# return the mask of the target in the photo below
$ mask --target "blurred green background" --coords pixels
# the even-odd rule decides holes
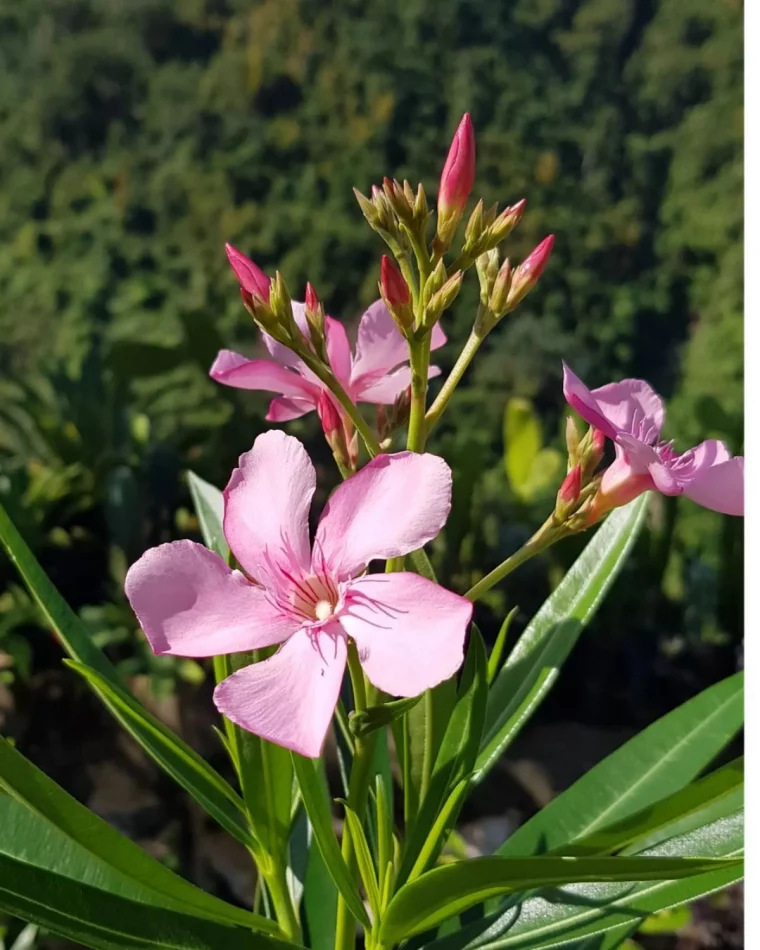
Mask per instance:
[[[184,475],[188,468],[220,486],[264,424],[267,396],[224,389],[208,380],[207,371],[219,346],[252,352],[258,342],[222,250],[228,239],[269,271],[280,268],[296,298],[310,279],[333,315],[351,324],[375,296],[381,241],[367,228],[351,192],[390,176],[422,181],[432,197],[453,130],[464,110],[473,115],[478,145],[477,194],[503,205],[527,197],[528,210],[507,248],[519,260],[549,231],[558,235],[553,256],[539,287],[492,335],[430,446],[447,457],[455,471],[455,504],[446,540],[433,549],[442,580],[461,590],[516,548],[546,516],[563,471],[561,359],[594,386],[625,376],[644,376],[668,399],[667,433],[682,449],[704,438],[720,438],[742,452],[742,0],[111,0],[0,0],[0,385],[0,497],[54,579],[117,660],[159,700],[207,688],[201,664],[150,656],[121,591],[126,568],[148,545],[197,534]],[[655,498],[646,535],[540,715],[612,729],[635,729],[738,666],[742,631],[742,523],[679,501]],[[38,685],[58,666],[58,652],[6,561],[0,562],[0,675],[6,712],[22,739],[44,734]],[[480,607],[482,630],[492,638],[507,609],[518,605],[518,632],[584,544],[582,538],[525,567]],[[471,326],[476,298],[474,273],[444,324],[451,342],[434,361],[448,369]],[[314,415],[287,427],[305,441],[320,465],[322,499],[336,478]]]

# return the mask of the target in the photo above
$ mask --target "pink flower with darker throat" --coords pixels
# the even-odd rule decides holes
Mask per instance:
[[[389,405],[411,384],[408,345],[395,324],[385,304],[379,299],[369,307],[360,320],[355,354],[351,349],[343,324],[327,315],[325,324],[326,348],[332,372],[354,403]],[[271,358],[249,359],[229,350],[220,351],[210,371],[211,378],[225,385],[241,389],[270,391],[280,394],[270,404],[266,420],[279,423],[295,419],[317,409],[320,394],[324,393],[339,407],[332,393],[291,350],[264,333],[263,339]],[[235,251],[234,268],[242,287],[254,285],[248,273],[255,273],[257,290],[264,290],[263,272],[244,256]],[[292,302],[293,315],[299,328],[307,339],[309,334],[304,303]],[[443,346],[447,338],[437,324],[432,333],[431,350]],[[440,375],[440,368],[430,367],[429,378]]]
[[[395,696],[412,697],[452,676],[462,664],[465,635],[472,611],[471,602],[413,573],[364,574],[371,560],[401,556],[420,548],[440,532],[451,506],[451,471],[442,459],[426,454],[380,455],[337,488],[325,508],[311,544],[307,520],[317,480],[314,468],[300,441],[275,429],[258,437],[252,449],[241,457],[224,494],[224,534],[242,570],[233,570],[207,547],[185,540],[151,549],[130,568],[124,587],[154,653],[197,658],[283,645],[272,657],[237,671],[218,685],[213,696],[219,711],[244,729],[305,756],[319,757],[338,697],[346,663],[349,638],[355,642],[367,678],[378,688]]]
[[[721,441],[707,440],[681,454],[676,452],[672,443],[659,439],[666,415],[661,398],[645,381],[629,379],[591,390],[564,364],[564,394],[569,404],[586,421],[615,443],[616,459],[603,474],[600,488],[592,507],[597,517],[610,509],[627,503],[644,491],[655,490],[669,496],[684,495],[704,507],[726,514],[740,516],[744,513],[744,457],[733,457]]]

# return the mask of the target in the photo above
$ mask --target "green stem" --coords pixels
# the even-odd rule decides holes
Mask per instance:
[[[377,736],[375,732],[367,736],[355,738],[355,749],[350,776],[347,804],[362,822],[368,798],[375,744]],[[355,950],[356,926],[355,921],[344,900],[339,895],[337,912],[335,946],[335,950]],[[363,711],[367,704],[367,693],[364,676],[360,663],[356,645],[351,642],[348,651],[348,665],[354,693],[354,705],[357,712]],[[351,874],[357,876],[357,867],[354,843],[346,821],[343,828],[342,854]]]
[[[357,407],[326,366],[309,351],[304,350],[298,353],[306,364],[331,391],[344,409],[362,438],[371,458],[381,453],[380,445]]]
[[[301,928],[293,906],[286,878],[285,868],[277,862],[271,865],[265,877],[266,882],[275,912],[277,921],[284,935],[290,940],[297,943],[301,943]]]
[[[430,354],[430,333],[426,333],[421,340],[410,341],[410,363],[412,375],[410,415],[407,442],[407,449],[419,453],[423,452],[425,447],[426,431],[425,418],[429,360]]]
[[[549,547],[563,536],[564,531],[562,526],[556,527],[552,515],[528,541],[525,545],[508,558],[472,587],[464,596],[471,601],[475,601],[520,566],[534,556]]]
[[[443,413],[451,397],[482,343],[485,337],[478,334],[473,330],[458,358],[456,363],[443,385],[438,395],[425,416],[426,434],[430,432]]]

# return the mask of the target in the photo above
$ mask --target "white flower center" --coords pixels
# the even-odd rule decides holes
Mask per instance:
[[[294,588],[291,597],[292,608],[306,620],[322,622],[329,619],[333,614],[338,601],[338,592],[329,578],[315,575],[294,582]]]

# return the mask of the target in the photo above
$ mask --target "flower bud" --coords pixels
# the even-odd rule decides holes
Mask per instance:
[[[442,259],[439,259],[437,265],[427,279],[424,285],[422,297],[423,307],[426,307],[434,294],[442,287],[446,280],[447,276],[446,268]]]
[[[581,465],[576,465],[567,474],[557,494],[554,514],[556,521],[563,523],[575,508],[581,492],[582,476]]]
[[[464,243],[464,253],[473,254],[479,246],[483,233],[483,226],[484,206],[481,199],[477,204],[471,215],[465,228]]]
[[[584,479],[594,472],[601,461],[604,453],[605,441],[605,434],[592,426],[583,441],[584,445],[583,451],[581,457],[581,463]]]
[[[331,396],[322,390],[317,397],[317,411],[326,440],[332,451],[334,456],[340,467],[349,467],[350,462],[349,453],[346,442],[346,435],[341,416]]]
[[[513,273],[510,261],[507,257],[502,264],[495,278],[488,303],[488,308],[497,319],[505,314],[507,307],[507,301],[512,279]],[[498,260],[498,251],[496,251],[497,257]]]
[[[554,242],[554,235],[548,235],[531,253],[520,265],[515,272],[510,291],[508,303],[508,309],[514,309],[534,287],[544,270],[551,254]]]
[[[438,219],[437,238],[439,246],[444,249],[448,247],[462,215],[474,183],[475,167],[475,143],[474,132],[470,116],[467,112],[463,117],[454,136],[441,176],[438,198]]]
[[[579,430],[577,424],[572,416],[568,416],[566,420],[566,427],[565,434],[568,457],[568,472],[579,463],[579,447],[581,439]]]
[[[277,332],[268,331],[278,340],[289,343],[303,340],[303,337],[293,317],[291,297],[283,277],[278,270],[271,284],[269,305],[275,321]],[[256,317],[260,315],[257,310]]]
[[[407,284],[400,272],[387,256],[383,255],[381,259],[381,278],[379,284],[380,293],[394,320],[403,334],[414,326],[414,318],[411,307],[411,295]]]
[[[488,243],[493,246],[504,240],[512,231],[519,222],[524,212],[526,204],[526,199],[523,199],[514,205],[505,209],[488,229]]]
[[[478,256],[476,260],[476,270],[478,275],[480,286],[480,299],[482,304],[487,307],[499,269],[499,254],[497,249],[492,249]]]
[[[324,309],[312,285],[307,282],[305,296],[305,315],[309,330],[310,340],[314,350],[323,361],[327,362],[327,355],[325,349],[325,314]]]
[[[450,277],[436,293],[431,297],[424,314],[424,326],[429,329],[433,327],[443,312],[451,306],[459,293],[462,283],[464,272],[460,270]]]
[[[228,259],[243,291],[252,296],[259,299],[265,303],[269,303],[271,280],[256,264],[228,243],[224,245]]]

